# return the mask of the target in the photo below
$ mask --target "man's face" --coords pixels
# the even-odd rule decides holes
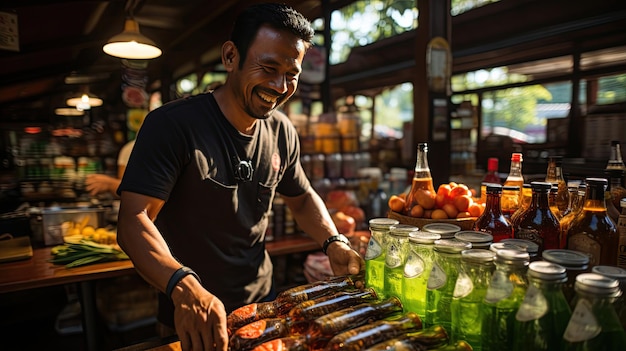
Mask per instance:
[[[233,77],[240,88],[238,92],[241,96],[239,100],[242,105],[243,110],[253,118],[262,119],[269,117],[273,111],[288,100],[294,93],[297,87],[303,58],[306,51],[305,42],[290,32],[278,30],[263,25],[259,30],[254,41],[250,45],[245,61],[240,69],[237,65],[233,72]]]

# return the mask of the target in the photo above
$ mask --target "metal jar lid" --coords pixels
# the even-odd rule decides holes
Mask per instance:
[[[421,231],[416,231],[418,232],[413,232],[409,233],[409,242],[413,243],[430,245],[434,245],[434,241],[441,239],[441,235],[440,234]]]
[[[374,230],[381,231],[386,230],[390,230],[391,226],[399,224],[399,221],[394,219],[388,218],[374,218],[369,221],[370,230]]]
[[[581,273],[576,278],[575,289],[578,291],[584,292],[604,297],[617,297],[621,295],[621,292],[619,288],[619,284],[617,280],[597,273]]]
[[[567,273],[566,268],[558,264],[546,261],[537,261],[529,263],[528,273],[529,277],[537,278],[541,280],[557,282],[565,282],[567,279]]]
[[[490,250],[494,252],[494,253],[498,251],[499,250],[505,249],[516,250],[524,252],[527,252],[527,248],[523,246],[517,245],[512,243],[502,242],[497,242],[499,243],[494,243],[490,244]]]
[[[454,237],[454,234],[461,231],[461,227],[457,225],[449,223],[430,223],[422,226],[422,231],[426,231],[428,232],[440,234],[442,238],[450,238]]]
[[[410,233],[416,232],[419,231],[419,228],[415,226],[406,224],[397,224],[390,227],[390,231],[389,234],[395,236],[408,237]]]
[[[507,249],[496,250],[496,257],[495,262],[502,263],[510,265],[520,266],[524,266],[528,265],[530,257],[528,253],[523,251]]]
[[[531,241],[523,239],[509,238],[508,239],[504,239],[500,241],[514,244],[520,246],[526,247],[526,251],[528,252],[531,257],[537,255],[539,250],[539,246],[535,243]]]
[[[471,243],[466,242],[453,238],[451,239],[439,239],[434,242],[436,252],[437,251],[447,253],[456,253],[460,254],[464,250],[471,249]]]
[[[472,249],[465,250],[461,252],[462,258],[463,261],[477,263],[486,263],[493,262],[495,258],[495,252],[489,250],[481,249],[476,249],[472,248]]]
[[[626,269],[614,266],[602,265],[597,265],[592,268],[592,272],[618,280],[621,286],[626,284]]]
[[[468,242],[472,243],[473,247],[476,243],[480,244],[481,243],[490,243],[493,241],[493,237],[491,234],[484,232],[468,230],[464,230],[456,233],[454,237],[459,240]]]
[[[589,260],[589,256],[581,252],[573,250],[563,249],[552,249],[543,251],[542,258],[546,261],[559,264],[569,270],[585,270],[588,268]]]

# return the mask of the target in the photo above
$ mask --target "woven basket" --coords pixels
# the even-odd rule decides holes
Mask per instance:
[[[471,230],[476,220],[475,217],[456,219],[433,219],[419,218],[407,216],[398,213],[390,210],[388,213],[388,218],[394,219],[398,220],[401,224],[406,224],[415,226],[421,229],[424,225],[432,223],[448,223],[458,225],[463,230]]]

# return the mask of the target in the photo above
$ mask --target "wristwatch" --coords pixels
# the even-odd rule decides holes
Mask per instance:
[[[322,247],[322,251],[326,254],[327,254],[327,250],[329,245],[334,242],[338,241],[343,243],[347,245],[349,247],[351,247],[350,242],[348,238],[342,234],[337,234],[339,235],[335,235],[331,236],[325,240]]]

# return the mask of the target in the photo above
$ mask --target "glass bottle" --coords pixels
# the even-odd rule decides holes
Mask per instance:
[[[578,275],[589,271],[589,257],[584,253],[572,250],[562,249],[556,250],[544,250],[542,257],[545,261],[561,265],[566,269],[567,276],[567,280],[563,285],[563,293],[570,306],[575,295],[574,284]]]
[[[523,184],[522,189],[520,193],[521,199],[519,208],[511,215],[510,220],[513,226],[515,226],[520,215],[528,209],[532,200],[532,188],[530,184]]]
[[[577,276],[575,285],[576,293],[576,305],[563,336],[563,350],[572,351],[601,350],[605,351],[616,350],[623,350],[626,343],[626,333],[620,323],[613,304],[614,300],[621,295],[617,280],[594,273],[584,273]]]
[[[417,198],[421,197],[430,197],[434,199],[436,194],[430,169],[428,163],[428,143],[418,143],[417,150],[417,156],[414,175],[412,181],[409,193],[407,194],[405,210],[408,214],[413,207],[418,204]],[[425,209],[432,208],[431,206],[424,206]]]
[[[275,300],[278,310],[278,315],[287,315],[292,308],[299,303],[307,300],[331,294],[335,292],[354,289],[354,280],[360,280],[360,278],[356,276],[346,275],[344,276],[338,276],[315,282],[294,287],[283,291],[278,294]]]
[[[620,145],[620,142],[617,140],[613,140],[611,143],[611,148],[610,157],[606,167],[607,170],[613,169],[626,170],[626,166],[623,161]]]
[[[305,333],[309,326],[309,322],[328,313],[367,302],[373,302],[378,300],[376,292],[371,288],[364,288],[363,290],[345,291],[335,293],[331,295],[305,301],[298,304],[290,310],[288,316],[291,322],[290,329],[290,333],[295,334]]]
[[[539,246],[535,243],[531,241],[523,239],[518,239],[515,238],[511,239],[505,239],[500,242],[510,244],[523,247],[526,252],[528,252],[529,256],[531,262],[539,259],[542,256],[539,256]]]
[[[401,336],[400,336],[386,340],[364,350],[366,351],[391,351],[395,350],[410,351],[435,350],[448,344],[449,340],[449,337],[445,329],[438,325],[425,328],[419,331],[407,333]],[[467,350],[466,348],[462,348],[459,350]]]
[[[539,247],[539,256],[545,249],[557,249],[561,248],[560,237],[560,224],[558,220],[551,211],[548,204],[548,193],[551,187],[551,183],[539,182],[531,182],[532,192],[532,198],[530,206],[520,217],[514,227],[514,237],[518,239],[525,239],[536,243]]]
[[[561,246],[566,248],[567,244],[567,234],[570,225],[574,218],[580,214],[582,210],[584,204],[584,200],[586,192],[586,184],[579,184],[577,188],[577,192],[572,203],[570,212],[560,220],[561,240]]]
[[[374,218],[369,221],[370,231],[371,233],[364,259],[365,261],[365,286],[373,288],[381,299],[384,295],[384,274],[386,254],[386,245],[387,237],[392,226],[399,224],[399,221],[387,218]]]
[[[399,298],[393,296],[388,299],[373,303],[366,303],[332,312],[317,318],[310,323],[310,326],[306,333],[309,339],[309,345],[312,350],[323,349],[331,338],[344,331],[378,320],[402,313],[403,307]]]
[[[472,249],[484,249],[488,250],[493,242],[493,236],[489,233],[471,230],[463,230],[456,233],[454,237],[459,240],[470,243]]]
[[[486,189],[487,195],[486,206],[484,211],[476,220],[473,226],[472,230],[485,232],[491,234],[494,242],[498,242],[504,239],[513,237],[513,228],[510,222],[504,216],[501,210],[501,206],[502,186],[497,184],[488,184]]]
[[[522,170],[522,164],[523,158],[521,153],[512,153],[511,160],[510,170],[508,175],[504,183],[505,186],[518,186],[521,188],[523,187],[524,181]]]
[[[558,264],[545,261],[536,261],[529,264],[528,273],[529,286],[515,317],[513,339],[513,351],[550,351],[560,349],[562,337],[572,313],[562,289],[562,284],[567,281],[566,269]]]
[[[511,221],[511,217],[521,206],[520,202],[521,198],[521,188],[518,186],[503,186],[502,189],[501,205],[502,213],[505,217]]]
[[[384,291],[383,296],[387,297],[392,296],[396,296],[402,300],[403,271],[408,251],[409,246],[408,242],[410,233],[418,232],[418,227],[406,224],[398,224],[391,227],[390,231],[387,238],[387,249],[385,261],[384,276]]]
[[[607,210],[607,214],[616,225],[619,218],[620,213],[619,206],[615,205],[613,194],[613,189],[614,183],[617,191],[620,191],[621,185],[621,172],[624,171],[616,170],[610,170],[606,172],[608,181],[608,185],[605,191],[605,203]],[[620,173],[620,175],[617,174]]]
[[[495,267],[493,262],[495,257],[495,252],[483,249],[471,249],[462,251],[462,266],[455,284],[455,287],[451,304],[451,326],[450,335],[452,341],[457,341],[464,340],[469,342],[475,351],[481,351],[481,324],[480,307],[486,295],[487,288]]]
[[[604,196],[607,185],[607,180],[602,178],[586,178],[587,187],[584,205],[582,211],[570,224],[567,234],[567,249],[575,250],[587,254],[590,258],[590,267],[598,265],[606,265],[617,266],[618,248],[619,239],[616,226],[607,214]]]
[[[553,184],[549,191],[548,202],[549,207],[552,212],[557,219],[558,221],[562,218],[560,214],[559,207],[558,209],[557,202],[558,188],[557,186]]]
[[[611,170],[607,172],[609,176],[609,188],[614,205],[617,210],[620,211],[620,203],[621,199],[626,198],[626,189],[624,186],[624,179],[626,171],[622,170]]]
[[[416,313],[408,312],[399,318],[390,320],[379,320],[340,333],[330,339],[324,349],[327,351],[337,351],[341,350],[350,351],[358,351],[397,336],[422,329],[422,321]]]
[[[451,330],[451,313],[450,306],[461,264],[461,252],[471,248],[471,244],[457,239],[442,239],[435,241],[433,266],[427,283],[426,300],[426,312],[424,324],[428,326],[436,325],[440,325],[447,330]]]
[[[495,351],[508,350],[512,348],[514,324],[516,313],[525,296],[528,285],[527,274],[527,267],[529,263],[529,253],[516,250],[498,250],[496,254],[495,263],[496,268],[490,281],[485,298],[481,306],[481,345],[483,351]]]
[[[619,267],[599,265],[592,268],[592,273],[600,274],[607,277],[617,279],[622,295],[615,299],[614,304],[616,312],[624,330],[626,330],[626,270]]]
[[[308,342],[308,338],[304,335],[291,335],[267,341],[259,345],[252,349],[252,351],[270,351],[274,350],[291,351],[309,351]]]
[[[435,349],[433,350],[437,351],[471,351],[473,350],[472,345],[467,342],[463,340],[459,341],[453,342]]]
[[[289,335],[289,320],[285,318],[267,318],[258,320],[243,326],[235,331],[229,340],[229,346],[231,350],[249,350],[262,344],[270,340],[287,336]]]
[[[434,233],[420,231],[409,234],[409,249],[403,271],[403,285],[402,300],[405,311],[411,311],[416,313],[424,320],[426,312],[426,298],[427,282],[432,269],[434,253],[434,242],[440,239],[442,235]]]
[[[488,159],[488,163],[487,172],[483,178],[481,184],[481,195],[480,197],[483,203],[486,201],[486,184],[490,183],[495,184],[501,184],[502,182],[498,173],[499,162],[498,158],[493,157]]]
[[[555,196],[555,205],[558,209],[558,213],[555,213],[559,218],[563,216],[567,210],[569,205],[569,196],[568,187],[562,171],[562,163],[563,159],[562,156],[551,156],[548,160],[548,166],[545,181],[554,185],[557,186],[557,192]]]
[[[619,249],[617,266],[623,269],[626,269],[626,198],[622,198],[620,202],[621,212],[619,217],[617,226],[619,239]]]
[[[232,311],[227,317],[227,326],[228,334],[231,335],[238,329],[243,326],[258,320],[262,319],[278,317],[278,305],[276,301],[263,302],[247,304]]]

